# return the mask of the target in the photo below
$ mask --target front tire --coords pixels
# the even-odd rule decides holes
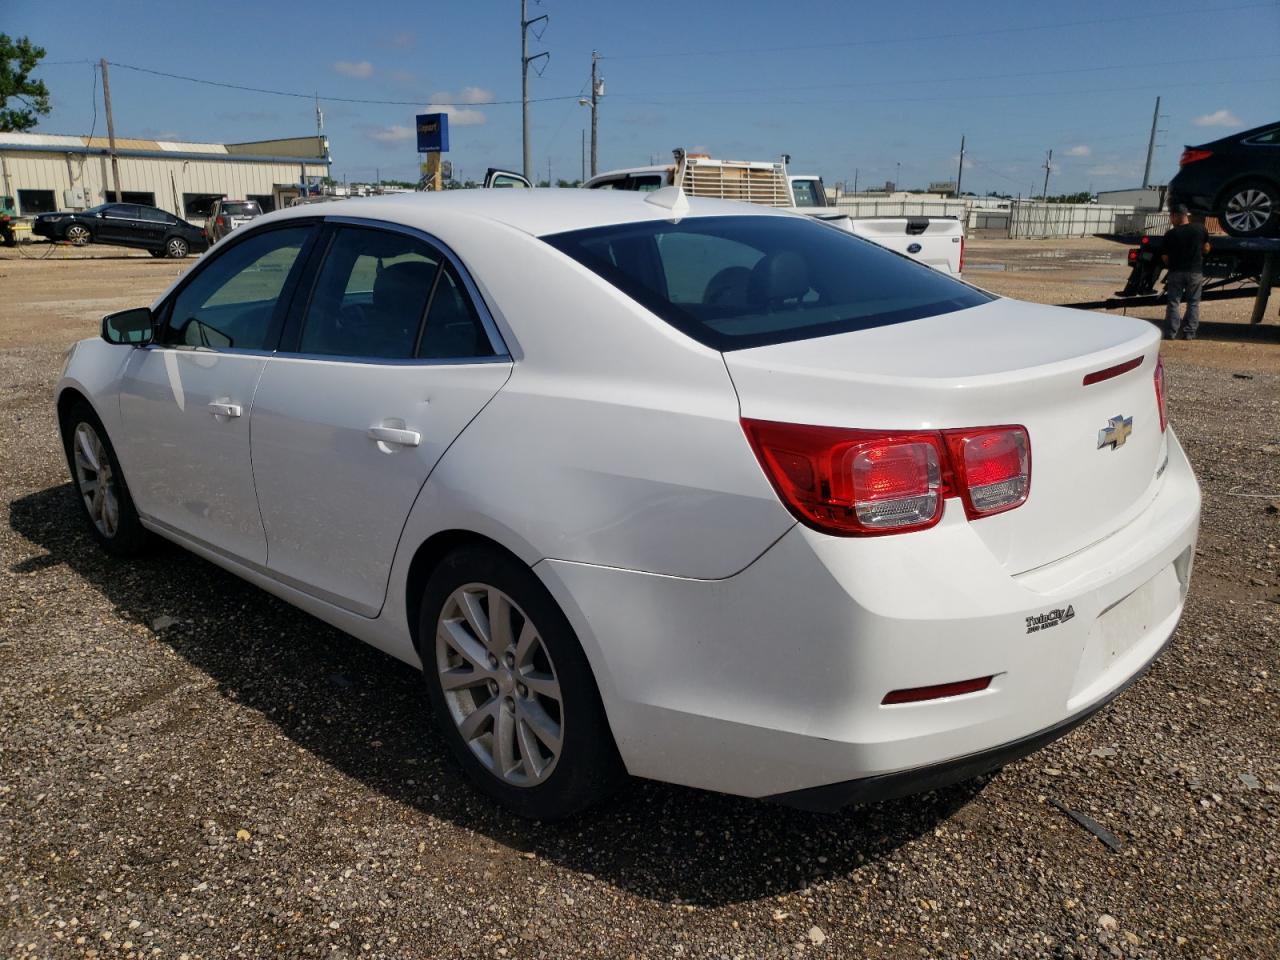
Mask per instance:
[[[148,545],[149,536],[139,519],[114,450],[97,415],[86,402],[81,401],[72,406],[62,424],[64,446],[75,490],[93,537],[109,554],[122,557],[136,556]]]
[[[1225,194],[1220,206],[1219,221],[1224,230],[1231,236],[1244,238],[1269,236],[1280,233],[1280,187],[1262,180],[1249,180],[1231,187]]]
[[[556,821],[579,812],[613,792],[625,775],[588,661],[567,619],[544,586],[526,565],[495,548],[478,545],[460,548],[444,558],[427,583],[420,608],[419,649],[432,710],[455,758],[479,789],[522,817]]]
[[[189,243],[181,237],[171,237],[166,240],[164,249],[166,257],[174,259],[182,259],[188,256],[190,248]]]
[[[64,234],[66,240],[76,246],[82,246],[88,244],[92,239],[91,231],[86,227],[80,224],[72,224],[68,226]]]

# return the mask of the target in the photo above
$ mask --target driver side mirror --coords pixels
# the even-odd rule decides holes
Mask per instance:
[[[152,342],[154,334],[154,322],[151,308],[141,307],[110,314],[103,317],[101,335],[106,342],[117,345],[145,346]]]

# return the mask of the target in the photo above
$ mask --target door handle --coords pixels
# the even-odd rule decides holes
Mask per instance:
[[[417,431],[401,428],[382,426],[373,426],[368,429],[368,436],[379,443],[384,444],[411,447],[418,447],[421,442],[421,434]]]
[[[216,401],[208,403],[208,408],[212,415],[232,418],[239,417],[243,414],[241,405],[233,403],[221,401]]]

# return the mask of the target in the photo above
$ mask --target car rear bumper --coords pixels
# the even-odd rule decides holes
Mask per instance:
[[[1169,463],[1146,510],[1104,540],[1059,561],[1016,576],[1005,572],[960,511],[949,510],[937,527],[909,535],[863,539],[831,538],[797,525],[745,570],[725,580],[702,581],[551,560],[534,567],[570,617],[596,672],[615,739],[632,774],[704,788],[822,808],[925,789],[987,771],[1059,737],[1131,684],[1166,645],[1181,615],[1194,557],[1200,498],[1194,475],[1175,437],[1169,432]],[[884,705],[887,692],[991,676],[987,690],[925,702]]]

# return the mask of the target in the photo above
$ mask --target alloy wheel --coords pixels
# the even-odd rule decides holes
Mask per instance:
[[[116,535],[120,520],[120,504],[114,476],[106,449],[97,432],[89,423],[81,422],[76,427],[73,438],[73,459],[78,486],[90,518],[98,532],[104,537],[110,539]]]
[[[472,582],[453,591],[442,608],[436,631],[436,668],[447,709],[468,748],[492,774],[510,786],[529,787],[545,781],[553,772],[564,745],[563,696],[555,668],[536,625],[506,593],[490,585]]]
[[[1253,187],[1246,187],[1233,194],[1227,202],[1224,214],[1224,218],[1232,229],[1241,233],[1251,233],[1257,231],[1269,220],[1273,212],[1273,200],[1266,191]]]
[[[169,257],[177,259],[186,258],[188,251],[188,246],[185,241],[177,237],[173,237],[167,242],[166,249]]]
[[[66,239],[71,243],[78,246],[86,244],[90,238],[89,230],[84,226],[77,224],[73,224],[66,229]]]

